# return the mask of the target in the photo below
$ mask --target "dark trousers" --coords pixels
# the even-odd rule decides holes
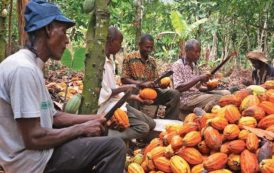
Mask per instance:
[[[46,167],[44,173],[115,173],[123,173],[126,155],[126,148],[124,143],[121,138],[109,137],[87,137],[83,138],[79,138],[66,143],[54,149],[53,154]]]
[[[156,89],[157,94],[157,98],[154,101],[153,105],[162,105],[166,106],[165,112],[164,119],[170,119],[177,120],[179,119],[180,111],[180,92],[176,90],[172,89]],[[141,106],[144,106],[139,102],[130,100],[128,102],[130,105],[131,106],[139,110],[140,110]],[[138,91],[135,91],[136,94],[138,94]]]

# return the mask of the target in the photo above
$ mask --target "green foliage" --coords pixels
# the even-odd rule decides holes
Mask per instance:
[[[72,70],[77,71],[83,70],[84,66],[85,56],[85,48],[78,47],[73,49],[73,58],[71,51],[68,49],[66,49],[62,57],[61,62],[64,65],[68,67]]]

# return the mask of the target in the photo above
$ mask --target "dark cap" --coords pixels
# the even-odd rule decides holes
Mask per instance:
[[[65,23],[68,25],[68,28],[74,26],[75,22],[65,17],[57,6],[51,3],[45,2],[47,1],[37,0],[32,0],[27,4],[25,12],[25,30],[26,32],[30,32],[35,31],[46,26],[54,21],[57,21]]]

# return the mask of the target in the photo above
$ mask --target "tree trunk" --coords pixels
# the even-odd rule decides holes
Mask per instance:
[[[91,13],[87,34],[87,51],[85,63],[85,74],[83,82],[84,84],[83,93],[83,97],[79,113],[84,114],[96,113],[98,108],[98,101],[101,85],[103,72],[103,68],[105,61],[105,49],[104,51],[108,31],[109,23],[109,12],[108,8],[109,0],[95,0],[95,13]]]
[[[137,0],[135,6],[136,4],[136,8],[135,21],[134,25],[136,28],[135,43],[135,48],[138,49],[138,46],[139,42],[142,32],[142,26],[143,10],[143,4],[144,4],[143,0]]]
[[[1,0],[2,5],[1,3],[0,14],[0,62],[4,60],[6,56],[7,43],[6,41],[7,35],[6,18],[8,14],[4,14],[4,13],[8,13],[7,10],[7,6],[8,8],[9,1],[5,0],[6,1]]]
[[[19,44],[20,46],[24,46],[27,39],[27,34],[24,30],[25,21],[24,20],[24,15],[25,7],[28,2],[28,0],[17,0],[17,11],[18,23],[19,39]]]
[[[213,38],[213,44],[211,49],[209,58],[210,60],[214,60],[218,58],[217,55],[218,45],[218,41],[217,32],[215,32],[212,34]]]
[[[180,53],[179,51],[179,57],[185,57],[186,56],[185,47],[185,40],[181,39],[179,41],[179,47],[180,51],[179,49]]]

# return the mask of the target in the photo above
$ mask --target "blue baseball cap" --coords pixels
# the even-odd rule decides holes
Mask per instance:
[[[51,3],[41,0],[32,0],[27,4],[26,8],[24,16],[25,16],[25,31],[28,32],[32,32],[42,28],[46,26],[54,21],[58,21],[67,24],[68,28],[74,26],[75,22],[65,17],[57,6]]]

